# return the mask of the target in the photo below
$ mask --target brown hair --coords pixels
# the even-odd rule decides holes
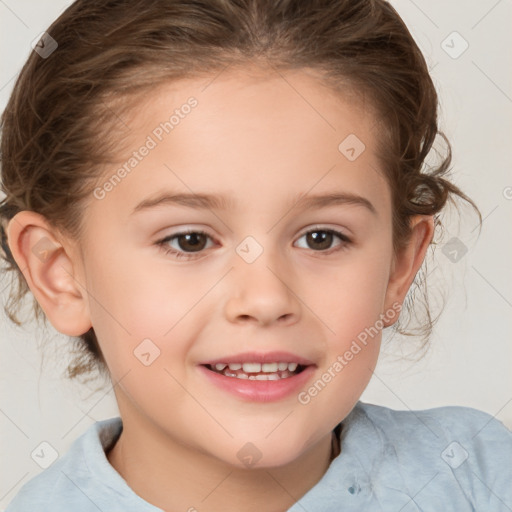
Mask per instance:
[[[395,250],[408,240],[409,218],[416,214],[434,215],[436,226],[440,226],[439,213],[455,195],[469,202],[481,216],[475,204],[447,178],[451,163],[451,147],[438,129],[437,114],[438,98],[424,58],[401,18],[390,4],[379,0],[77,0],[49,27],[48,32],[58,45],[54,53],[44,58],[34,51],[22,69],[1,119],[1,182],[6,195],[0,207],[3,258],[17,280],[5,309],[10,319],[19,325],[17,313],[28,286],[8,249],[5,232],[7,221],[22,209],[41,213],[54,226],[73,237],[80,237],[84,201],[88,198],[104,167],[113,157],[114,141],[106,135],[141,95],[156,86],[170,80],[220,72],[227,66],[259,61],[278,69],[310,68],[319,72],[323,80],[335,90],[351,91],[368,99],[385,128],[380,148],[380,156],[391,190],[393,205],[393,237]],[[107,371],[92,327],[88,332],[76,338],[79,354],[68,368],[69,376],[85,375],[95,368]],[[418,274],[412,302],[406,309],[410,317],[421,301],[415,294],[422,291],[426,319],[414,332],[428,339],[434,321],[429,310],[425,285]],[[426,160],[438,135],[445,140],[445,154],[436,165],[426,166]],[[405,319],[403,312],[394,329],[403,334],[411,334],[402,325]],[[41,310],[35,298],[33,306],[36,318],[41,318]]]

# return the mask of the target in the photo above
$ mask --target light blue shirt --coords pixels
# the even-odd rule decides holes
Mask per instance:
[[[358,402],[344,421],[341,433],[341,452],[332,462],[321,480],[290,508],[287,512],[363,512],[368,511],[421,512],[510,512],[512,508],[512,434],[503,424],[484,412],[464,407],[443,407],[418,411],[397,411],[384,407]],[[122,430],[121,418],[113,418],[95,423],[74,442],[65,455],[24,485],[5,512],[163,512],[138,496],[108,461],[104,451],[116,441]]]

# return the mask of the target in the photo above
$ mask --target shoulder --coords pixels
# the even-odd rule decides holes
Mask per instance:
[[[50,466],[24,484],[7,508],[5,512],[26,512],[36,510],[40,512],[50,511],[54,512],[67,511],[73,506],[79,510],[96,509],[90,501],[87,494],[92,482],[90,465],[98,460],[105,459],[104,447],[118,435],[122,426],[121,418],[112,418],[107,420],[99,421],[92,425],[79,437],[72,444],[67,452]],[[88,501],[87,507],[83,505]]]
[[[418,476],[422,475],[431,493],[449,497],[456,503],[469,503],[478,507],[491,507],[486,510],[500,510],[504,502],[512,506],[512,432],[494,417],[482,411],[468,407],[450,406],[421,410],[395,410],[385,407],[359,402],[348,417],[348,430],[363,432],[363,437],[357,437],[359,444],[366,443],[375,448],[370,466],[378,466],[384,471],[399,474],[406,488],[416,489]]]
[[[415,410],[397,410],[382,406],[362,402],[358,402],[353,410],[358,410],[370,419],[378,421],[378,423],[386,423],[400,425],[406,428],[423,421],[434,424],[443,429],[447,429],[457,428],[461,430],[486,427],[488,424],[491,428],[500,425],[507,432],[511,433],[501,422],[489,414],[483,411],[474,408],[461,406],[445,406],[427,409]]]
[[[369,422],[387,439],[397,442],[407,436],[414,439],[421,447],[423,440],[431,445],[431,438],[435,438],[441,443],[448,440],[463,441],[468,445],[475,446],[497,442],[501,443],[503,449],[512,449],[512,432],[494,417],[487,413],[470,407],[454,406],[447,406],[421,410],[396,410],[381,406],[359,402],[353,411],[362,421],[362,417]]]

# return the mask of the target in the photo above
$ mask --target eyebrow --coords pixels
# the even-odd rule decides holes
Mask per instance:
[[[179,205],[197,209],[226,210],[233,207],[235,203],[232,198],[222,195],[216,195],[197,193],[180,193],[164,192],[156,196],[146,199],[141,202],[133,209],[132,214],[141,211],[164,205]],[[343,192],[331,193],[314,195],[304,194],[300,194],[292,199],[291,205],[291,209],[317,209],[331,206],[348,205],[354,205],[363,206],[373,214],[378,215],[376,210],[372,203],[366,198],[355,194]]]

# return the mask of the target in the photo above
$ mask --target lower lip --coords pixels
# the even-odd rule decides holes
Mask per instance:
[[[200,364],[199,369],[213,384],[226,391],[245,400],[257,402],[271,402],[281,400],[298,393],[315,371],[315,366],[311,365],[307,367],[300,373],[287,378],[271,381],[273,380],[261,381],[255,380],[241,379],[234,377],[227,377],[221,374],[208,369]]]

